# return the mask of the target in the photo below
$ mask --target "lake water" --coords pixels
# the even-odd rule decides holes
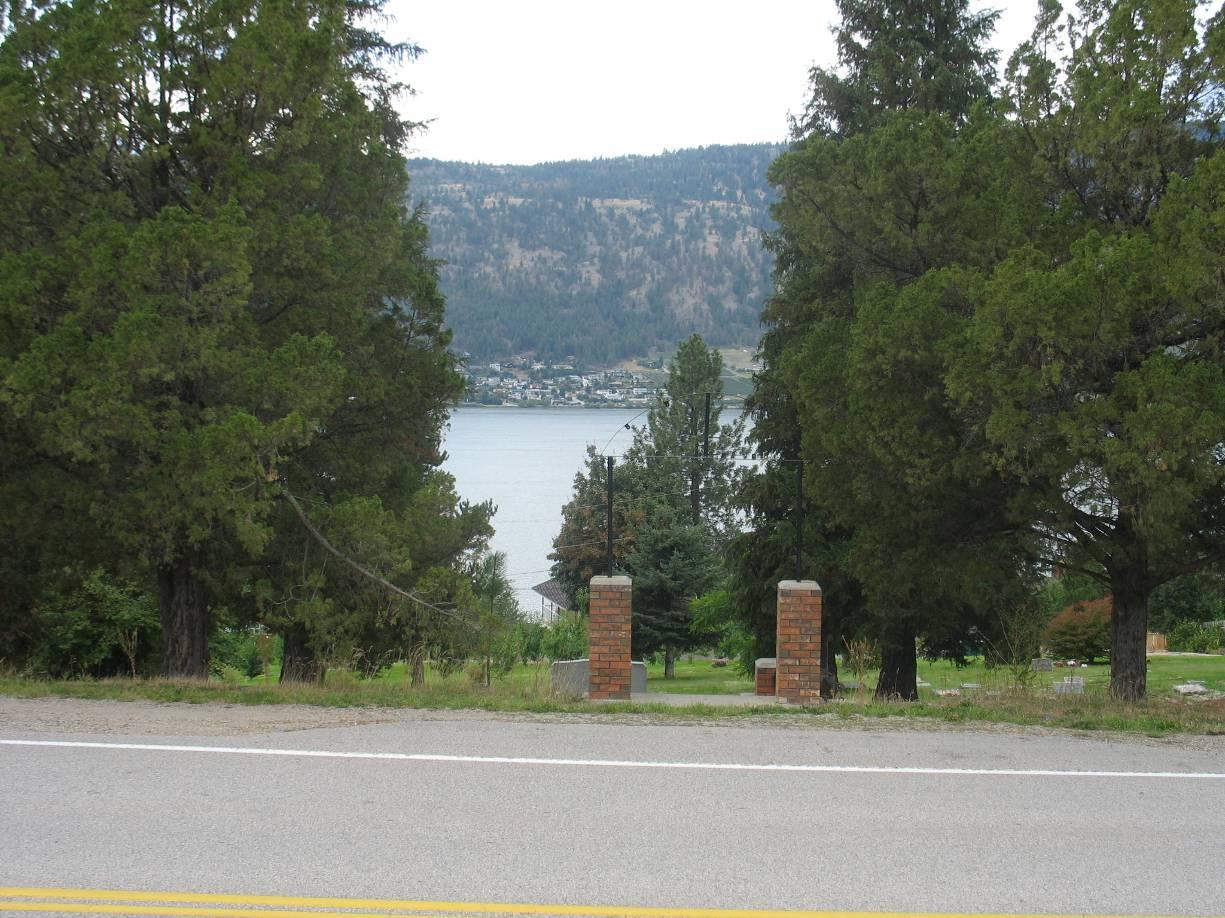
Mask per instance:
[[[587,445],[593,442],[601,453],[620,454],[633,438],[624,425],[644,413],[631,409],[536,409],[467,407],[454,410],[443,445],[448,455],[444,468],[455,476],[458,494],[471,501],[493,500],[497,508],[492,549],[506,553],[508,571],[522,609],[529,615],[540,613],[541,599],[530,587],[550,578],[548,554],[561,524],[561,507],[570,499],[574,476],[582,468]]]

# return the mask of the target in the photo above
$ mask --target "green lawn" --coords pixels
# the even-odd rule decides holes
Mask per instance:
[[[919,678],[929,684],[920,687],[920,700],[938,700],[937,690],[955,689],[967,696],[976,691],[984,693],[1008,691],[1015,688],[1013,676],[1005,667],[986,667],[981,659],[974,659],[966,666],[959,668],[949,661],[919,661]],[[717,669],[709,660],[677,661],[675,680],[664,680],[662,663],[648,664],[648,691],[687,694],[739,694],[753,691],[752,680],[740,677],[732,665]],[[1154,655],[1149,659],[1148,690],[1153,696],[1173,696],[1173,685],[1193,679],[1202,680],[1209,689],[1225,692],[1225,656],[1192,656]],[[1109,683],[1109,664],[1098,663],[1084,668],[1055,667],[1054,672],[1035,674],[1032,688],[1044,689],[1070,675],[1085,679],[1088,694],[1106,694]],[[855,676],[847,667],[840,667],[839,676],[843,684],[854,684]],[[877,670],[870,670],[864,679],[869,695],[877,679]],[[982,686],[979,690],[960,688],[965,682]]]
[[[724,667],[714,667],[709,660],[696,659],[691,662],[683,658],[675,664],[675,679],[668,680],[663,677],[663,663],[649,663],[647,667],[648,683],[648,692],[687,694],[740,694],[754,691],[752,681],[739,675],[734,666],[730,664]]]
[[[947,661],[920,661],[918,670],[920,679],[930,685],[920,687],[920,700],[937,699],[936,690],[958,689],[965,693],[976,691],[1003,691],[1015,688],[1013,676],[1005,667],[987,668],[980,659],[974,659],[969,665],[959,668]],[[1154,655],[1149,658],[1148,689],[1151,696],[1173,696],[1173,686],[1194,679],[1202,680],[1209,689],[1225,692],[1225,656],[1200,656]],[[1053,672],[1034,674],[1034,688],[1046,688],[1070,675],[1085,679],[1086,692],[1090,694],[1106,694],[1109,684],[1109,666],[1106,662],[1076,668],[1056,667]],[[854,683],[855,676],[843,666],[838,673],[843,684]],[[877,673],[872,669],[864,680],[869,690],[875,685]],[[962,683],[973,683],[982,686],[982,690],[961,690]]]

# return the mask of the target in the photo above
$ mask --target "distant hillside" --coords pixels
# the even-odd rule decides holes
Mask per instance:
[[[455,331],[455,347],[487,360],[528,352],[545,359],[574,355],[590,363],[604,363],[658,349],[670,353],[678,341],[696,331],[716,345],[756,342],[758,317],[769,288],[771,261],[761,245],[761,231],[771,229],[766,170],[781,148],[764,144],[708,147],[656,155],[520,166],[494,166],[423,160],[409,162],[412,201],[427,206],[433,255],[447,262],[442,274],[449,323]]]

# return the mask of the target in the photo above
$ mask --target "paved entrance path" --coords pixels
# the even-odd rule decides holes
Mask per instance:
[[[764,706],[776,704],[776,699],[772,696],[758,696],[751,694],[693,694],[653,692],[631,694],[631,701],[646,704],[660,704],[672,707],[685,707],[695,705],[701,705],[717,707]]]

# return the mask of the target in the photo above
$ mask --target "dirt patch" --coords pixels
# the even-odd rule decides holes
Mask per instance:
[[[437,721],[694,726],[708,729],[857,730],[874,732],[921,731],[1038,736],[1071,735],[1092,741],[1190,749],[1225,754],[1225,736],[1183,735],[1155,738],[1133,734],[986,723],[958,724],[926,718],[829,717],[806,714],[741,715],[717,719],[646,713],[537,713],[375,708],[329,708],[306,705],[237,705],[218,703],[197,704],[50,698],[26,699],[0,696],[0,730],[9,733],[46,733],[111,736],[235,736],[289,732],[363,725]]]
[[[64,698],[41,698],[25,699],[0,696],[0,729],[10,731],[67,733],[93,735],[164,736],[214,736],[271,733],[392,722],[400,712],[383,709],[349,708],[324,708],[305,705],[268,705],[262,706],[110,701]]]

